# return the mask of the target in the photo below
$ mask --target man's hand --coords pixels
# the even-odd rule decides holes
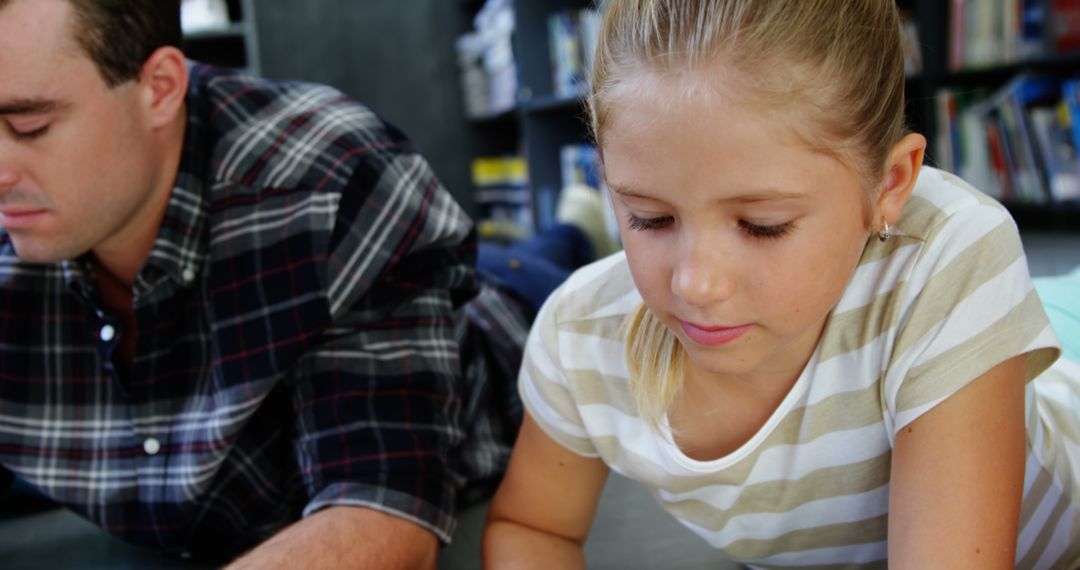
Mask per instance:
[[[227,567],[229,570],[302,568],[306,570],[349,568],[409,569],[434,569],[437,560],[438,540],[432,532],[407,520],[372,509],[339,505],[322,510],[288,527]]]

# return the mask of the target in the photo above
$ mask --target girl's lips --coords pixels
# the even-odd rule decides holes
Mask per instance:
[[[688,337],[694,342],[702,345],[713,346],[717,346],[731,343],[739,338],[749,331],[752,325],[748,324],[731,327],[707,327],[679,320],[680,325]]]

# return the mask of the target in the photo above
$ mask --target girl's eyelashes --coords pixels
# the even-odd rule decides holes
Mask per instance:
[[[652,218],[640,218],[629,212],[627,215],[629,229],[640,231],[657,230],[662,229],[670,224],[674,219],[670,216],[664,216]]]
[[[629,213],[629,225],[630,229],[641,231],[654,230],[658,230],[668,226],[674,219],[670,216],[663,216],[652,218],[641,218]]]
[[[752,237],[764,239],[778,239],[783,237],[789,233],[794,227],[794,222],[787,222],[775,225],[759,225],[744,221],[739,221],[740,230],[741,229]]]
[[[795,228],[795,221],[789,221],[773,226],[761,226],[741,219],[738,228],[755,238],[763,240],[778,240],[782,238]],[[661,230],[671,225],[674,220],[671,216],[662,216],[654,218],[640,218],[632,214],[626,214],[627,228],[638,231]]]
[[[739,222],[739,229],[754,238],[763,239],[779,239],[787,235],[794,227],[794,222],[789,222],[773,225],[764,225],[754,224],[744,220]],[[652,218],[641,218],[629,212],[627,216],[629,229],[639,231],[659,230],[668,226],[674,221],[672,216],[663,216]]]

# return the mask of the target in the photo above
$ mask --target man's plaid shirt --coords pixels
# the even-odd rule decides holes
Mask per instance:
[[[449,540],[458,490],[467,480],[496,476],[507,458],[506,432],[516,427],[505,404],[526,326],[502,297],[487,289],[468,309],[475,325],[466,327],[463,305],[477,292],[472,225],[401,134],[332,88],[297,83],[270,83],[193,63],[182,165],[158,237],[134,285],[137,342],[131,370],[120,374],[110,360],[125,331],[100,301],[88,259],[39,266],[18,261],[5,233],[0,235],[0,463],[58,501],[126,540],[164,550],[218,559],[231,557],[296,519],[328,505],[359,505],[397,513]]]

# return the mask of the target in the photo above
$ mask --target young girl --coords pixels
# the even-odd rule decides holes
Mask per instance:
[[[504,481],[492,504],[485,542],[485,560],[493,567],[571,568],[584,566],[582,548],[609,468],[646,484],[668,512],[728,556],[756,567],[1075,568],[1080,562],[1076,381],[1051,365],[1061,352],[1031,282],[1015,225],[1003,208],[950,174],[922,166],[925,139],[903,129],[904,73],[895,0],[612,0],[607,7],[588,101],[625,250],[576,272],[546,303],[531,331],[519,386],[528,412]]]

